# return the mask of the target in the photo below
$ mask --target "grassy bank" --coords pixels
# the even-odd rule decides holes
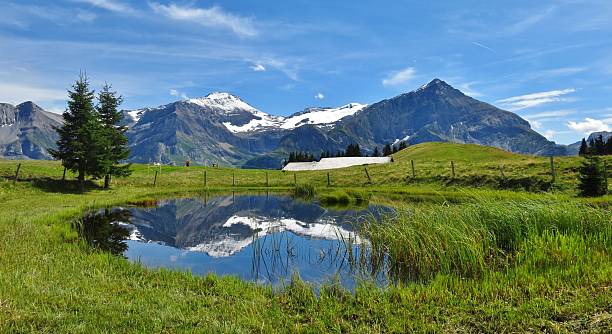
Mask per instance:
[[[297,279],[280,292],[228,277],[195,277],[187,273],[148,269],[109,254],[94,251],[81,240],[70,223],[86,209],[175,196],[196,196],[204,190],[204,169],[208,190],[292,190],[294,174],[272,171],[164,167],[153,187],[153,168],[137,164],[133,178],[115,180],[111,190],[92,188],[84,194],[74,193],[61,184],[62,169],[53,162],[23,162],[21,181],[13,183],[15,161],[0,161],[0,332],[90,333],[95,332],[323,332],[526,332],[609,332],[612,328],[611,214],[608,197],[596,200],[575,200],[568,178],[566,190],[543,194],[485,189],[469,189],[434,180],[406,182],[406,168],[418,152],[401,152],[394,165],[369,167],[372,184],[357,177],[363,173],[362,166],[333,172],[339,179],[328,188],[325,172],[298,173],[298,183],[313,184],[318,198],[357,198],[359,194],[394,205],[406,205],[409,200],[420,203],[403,208],[399,217],[378,225],[364,225],[362,233],[373,240],[372,249],[382,252],[380,258],[390,257],[402,273],[411,273],[411,283],[385,289],[361,286],[352,294],[336,286],[322,288],[319,296]],[[511,157],[505,165],[516,164],[516,170],[528,169],[527,175],[546,177],[546,158],[530,167],[530,158],[522,162]],[[492,173],[498,161],[483,158],[479,168],[490,163]],[[558,163],[575,166],[578,160]]]
[[[382,165],[361,166],[327,171],[286,172],[278,170],[250,170],[226,168],[209,168],[199,167],[134,165],[134,175],[126,179],[114,179],[114,185],[121,187],[152,187],[155,181],[156,187],[163,188],[185,187],[190,188],[293,188],[296,184],[310,184],[317,187],[371,187],[375,190],[381,187],[409,187],[445,191],[464,188],[542,192],[550,191],[567,194],[572,196],[576,194],[577,170],[583,158],[576,157],[555,157],[555,182],[552,182],[550,158],[515,154],[494,148],[472,145],[445,143],[425,143],[410,147],[395,154],[393,163]],[[58,181],[62,177],[63,169],[58,162],[0,160],[0,176],[8,180],[14,177],[17,163],[22,163],[20,175],[22,180],[32,181],[34,186],[46,191],[63,191],[66,186]],[[612,157],[605,157],[609,166],[612,166]],[[75,178],[68,173],[69,180]],[[413,164],[415,173],[413,178],[412,169]],[[154,174],[158,171],[157,180]],[[454,164],[454,178],[452,172]]]

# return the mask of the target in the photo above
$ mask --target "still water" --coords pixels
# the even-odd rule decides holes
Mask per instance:
[[[154,208],[114,208],[87,215],[84,220],[83,232],[93,245],[153,268],[162,267],[186,271],[201,275],[211,274],[236,276],[243,279],[267,284],[278,285],[288,281],[297,272],[303,280],[317,285],[337,281],[347,288],[354,287],[357,280],[371,280],[378,284],[385,284],[385,278],[382,274],[370,272],[367,267],[355,265],[362,257],[361,248],[368,241],[361,238],[353,231],[361,219],[377,219],[382,215],[392,214],[392,208],[371,205],[356,209],[327,209],[314,202],[305,202],[288,196],[268,195],[224,195],[207,198],[176,199],[159,202]]]

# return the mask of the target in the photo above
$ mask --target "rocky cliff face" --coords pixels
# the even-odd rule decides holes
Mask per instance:
[[[54,148],[58,137],[53,127],[61,126],[62,120],[60,115],[47,112],[32,102],[26,102],[15,106],[8,104],[0,104],[0,156],[5,158],[20,159],[50,159],[51,157],[48,152],[49,148]]]

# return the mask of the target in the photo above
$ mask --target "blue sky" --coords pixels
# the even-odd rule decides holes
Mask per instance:
[[[415,89],[434,78],[441,78],[467,94],[527,118],[536,130],[559,143],[574,143],[587,132],[612,129],[612,1],[441,1],[316,1],[312,0],[276,1],[259,0],[197,1],[60,0],[56,1],[3,1],[0,28],[0,101],[14,103],[31,100],[52,111],[61,112],[65,107],[65,91],[82,70],[86,70],[96,88],[108,81],[125,97],[124,108],[156,106],[186,97],[199,97],[214,91],[226,91],[236,94],[258,109],[272,114],[287,115],[310,106],[339,106],[350,102],[371,103]]]

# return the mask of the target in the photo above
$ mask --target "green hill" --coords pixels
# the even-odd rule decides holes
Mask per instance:
[[[393,155],[395,160],[429,160],[433,161],[448,160],[462,161],[485,162],[490,161],[523,160],[533,158],[533,156],[513,153],[502,150],[498,148],[473,144],[462,144],[443,142],[429,142],[411,146]]]

